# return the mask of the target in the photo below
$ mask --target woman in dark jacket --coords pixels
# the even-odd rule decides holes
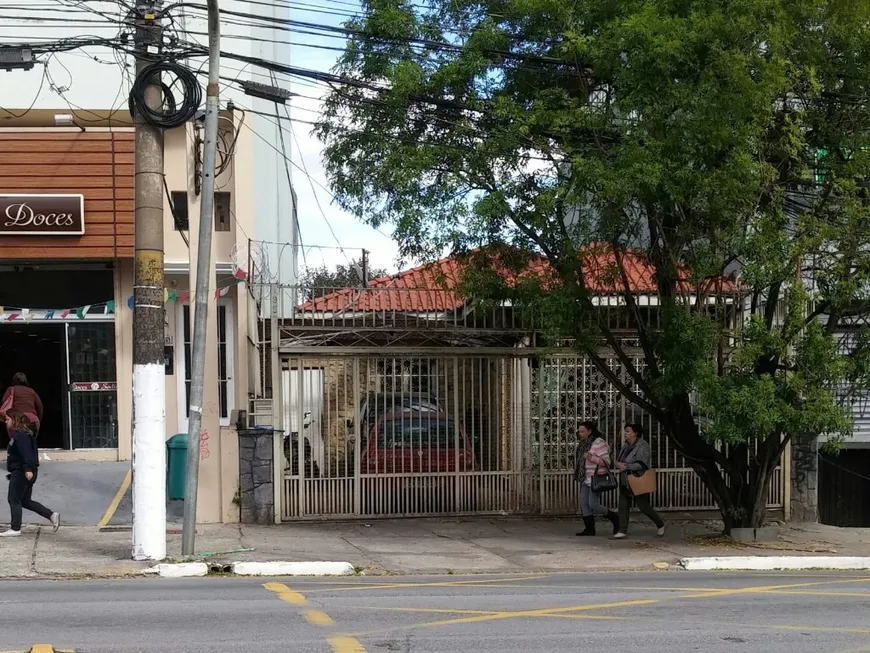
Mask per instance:
[[[53,529],[57,531],[60,523],[59,514],[32,500],[33,487],[37,479],[39,463],[38,458],[37,436],[43,413],[43,404],[36,392],[30,388],[26,376],[22,373],[16,373],[0,404],[0,418],[4,419],[10,439],[7,455],[7,466],[9,485],[8,494],[11,516],[10,530],[0,533],[0,537],[16,537],[21,535],[23,509],[27,509],[40,515],[51,522]]]
[[[638,474],[650,469],[651,461],[651,453],[649,443],[643,439],[643,430],[639,424],[627,424],[624,429],[624,437],[625,443],[617,457],[616,469],[620,472],[619,500],[618,505],[619,527],[618,532],[614,534],[613,539],[624,539],[627,535],[627,530],[632,502],[654,523],[657,529],[657,536],[662,537],[665,533],[665,523],[652,506],[649,494],[639,495],[634,495],[629,486],[627,476],[632,473]]]

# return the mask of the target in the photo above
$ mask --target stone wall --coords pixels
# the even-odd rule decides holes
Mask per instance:
[[[807,441],[792,441],[791,498],[791,520],[795,522],[818,522],[819,517],[818,508],[818,441],[814,438]]]
[[[239,430],[239,454],[240,476],[239,480],[240,516],[241,523],[267,525],[273,524],[275,513],[274,501],[273,440],[275,436],[271,430],[255,430]]]

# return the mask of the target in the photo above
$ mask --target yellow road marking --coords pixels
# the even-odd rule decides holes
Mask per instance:
[[[334,623],[331,617],[323,611],[317,610],[306,610],[304,613],[307,621],[311,624],[324,627],[333,625]]]
[[[799,583],[780,585],[754,586],[732,589],[722,588],[705,590],[700,594],[695,594],[683,595],[678,598],[703,598],[725,596],[740,594],[749,594],[764,593],[776,590],[784,590],[794,588],[819,586],[837,584],[870,582],[870,578],[857,578],[859,579],[844,580],[822,581],[806,583]]]
[[[306,600],[304,596],[281,583],[270,582],[264,584],[264,588],[278,595],[280,599],[291,604],[299,606],[305,604]]]
[[[132,478],[132,466],[128,471],[120,487],[98,524],[98,528],[103,528],[107,526],[113,518],[120,504],[128,490],[131,484]],[[33,652],[39,653],[34,646]]]
[[[352,637],[348,636],[334,636],[327,639],[334,653],[365,653],[365,649],[359,641]]]
[[[660,602],[656,600],[634,600],[609,603],[586,605],[580,605],[558,608],[546,608],[533,610],[497,612],[490,614],[483,614],[465,617],[417,623],[367,631],[352,633],[351,636],[357,637],[399,630],[435,627],[473,623],[516,618],[557,616],[566,613],[654,604]]]

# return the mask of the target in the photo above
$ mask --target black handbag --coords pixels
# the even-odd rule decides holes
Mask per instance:
[[[604,493],[616,489],[618,486],[618,481],[612,471],[608,469],[606,474],[598,475],[599,466],[596,466],[595,474],[591,477],[591,488],[594,493]]]

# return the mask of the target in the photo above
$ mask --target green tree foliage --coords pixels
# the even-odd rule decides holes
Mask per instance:
[[[325,142],[326,171],[343,207],[372,224],[391,223],[404,255],[420,257],[471,251],[465,289],[480,302],[509,298],[556,332],[568,334],[630,401],[649,413],[708,486],[720,507],[727,528],[760,525],[772,473],[790,438],[847,437],[851,426],[845,397],[866,387],[866,328],[862,326],[870,271],[870,217],[866,192],[870,170],[870,3],[858,0],[431,0],[421,5],[401,0],[367,0],[361,17],[347,25],[352,35],[336,71],[346,82],[329,94],[318,133]],[[633,327],[629,338],[613,329],[594,299],[608,279]],[[639,304],[631,279],[639,261],[653,267],[655,311]],[[549,274],[520,274],[530,259],[544,254],[550,262]],[[612,349],[624,369],[614,371],[600,355],[603,346]],[[627,350],[627,342],[643,351],[643,365],[637,368]],[[728,274],[740,277],[740,291],[724,294]],[[836,345],[842,330],[849,330],[850,354]]]
[[[345,288],[355,288],[363,286],[362,274],[362,260],[342,264],[338,264],[333,268],[324,265],[308,268],[300,275],[299,284],[303,296],[302,299],[306,301]],[[368,280],[384,276],[388,273],[385,269],[376,268],[368,270]]]

